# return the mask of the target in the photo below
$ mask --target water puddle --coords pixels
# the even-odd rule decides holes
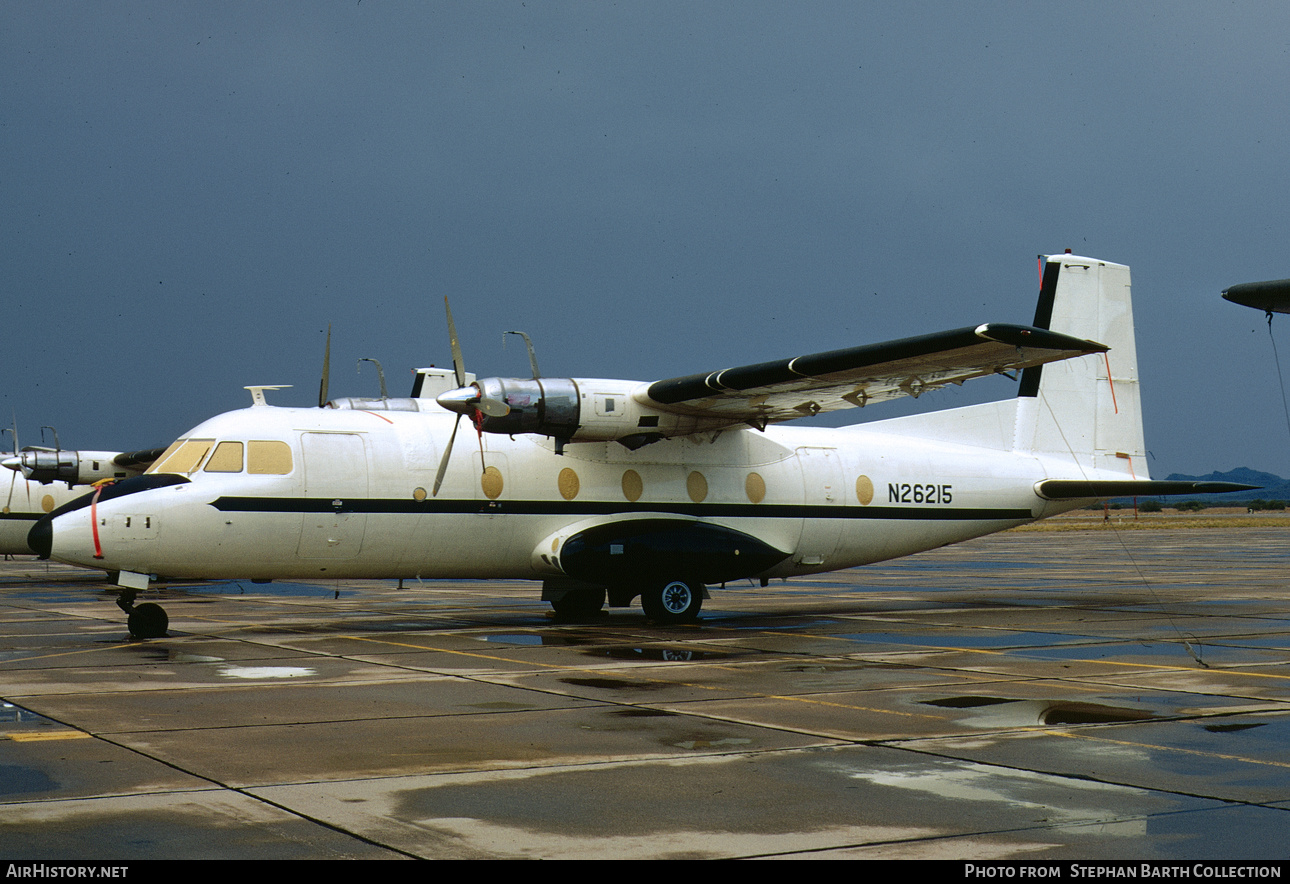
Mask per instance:
[[[608,690],[622,690],[645,691],[657,690],[667,686],[663,683],[633,681],[624,679],[598,678],[564,678],[559,680],[563,683],[575,686],[590,687]]]
[[[215,663],[224,662],[224,658],[188,653],[171,648],[160,647],[151,643],[145,644],[141,643],[132,647],[141,659],[156,662],[187,663]]]
[[[705,660],[723,659],[732,655],[727,653],[684,649],[662,648],[614,647],[594,650],[586,652],[588,656],[603,657],[619,660],[644,660],[668,662],[691,662]]]
[[[225,677],[250,680],[263,679],[297,678],[316,674],[314,669],[303,667],[277,666],[261,666],[257,667],[245,666],[224,666],[219,669],[219,674]]]
[[[533,634],[511,634],[509,635],[490,635],[481,637],[484,641],[495,642],[518,645],[535,646],[541,646],[544,642],[542,636]]]
[[[52,720],[19,706],[0,700],[0,725],[15,724],[22,724],[32,726],[57,727],[63,727]]]
[[[1046,700],[1021,700],[984,696],[961,696],[922,701],[923,705],[966,710],[966,720],[977,726],[991,726],[1008,727],[1042,725],[1050,726],[1059,725],[1122,723],[1159,720],[1160,716],[1146,710],[1080,701]]]
[[[1219,724],[1206,725],[1204,730],[1215,733],[1226,733],[1237,732],[1265,726],[1265,722],[1247,723]]]

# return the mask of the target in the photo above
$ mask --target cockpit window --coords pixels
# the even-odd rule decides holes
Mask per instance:
[[[236,441],[227,441],[219,443],[204,467],[206,472],[236,473],[242,471],[243,451],[243,443]]]
[[[285,475],[292,471],[293,465],[291,449],[284,441],[257,441],[253,440],[248,443],[247,473]]]
[[[214,444],[214,439],[189,439],[174,443],[153,465],[147,472],[152,473],[173,473],[191,475],[200,465],[203,459]]]
[[[144,473],[154,473],[158,471],[158,466],[168,460],[173,453],[182,445],[184,440],[178,440],[173,443],[163,452],[161,456],[154,461]]]

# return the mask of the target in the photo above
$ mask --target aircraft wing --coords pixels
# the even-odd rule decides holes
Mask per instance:
[[[161,448],[124,452],[60,449],[27,446],[12,456],[0,459],[0,465],[21,473],[28,480],[46,484],[57,481],[66,482],[71,486],[89,484],[143,473],[166,449]]]
[[[849,348],[653,382],[646,391],[651,405],[665,411],[748,422],[756,426],[907,396],[916,396],[948,384],[960,384],[971,378],[1016,371],[1032,366],[1109,350],[1105,345],[1033,327],[992,323],[883,343]]]
[[[1290,279],[1274,280],[1240,284],[1231,286],[1221,292],[1223,298],[1238,304],[1263,310],[1267,312],[1290,313]]]

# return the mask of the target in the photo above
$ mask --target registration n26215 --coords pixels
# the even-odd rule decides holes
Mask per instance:
[[[939,504],[950,504],[952,500],[952,485],[948,484],[920,483],[888,483],[888,503]]]

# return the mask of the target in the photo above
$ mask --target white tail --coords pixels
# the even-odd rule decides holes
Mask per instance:
[[[1091,355],[1026,370],[1021,380],[1014,447],[1058,460],[1075,461],[1081,471],[1098,470],[1147,479],[1129,273],[1128,266],[1065,254],[1047,258],[1035,321],[1036,326],[1106,344],[1112,349],[1106,354]]]

